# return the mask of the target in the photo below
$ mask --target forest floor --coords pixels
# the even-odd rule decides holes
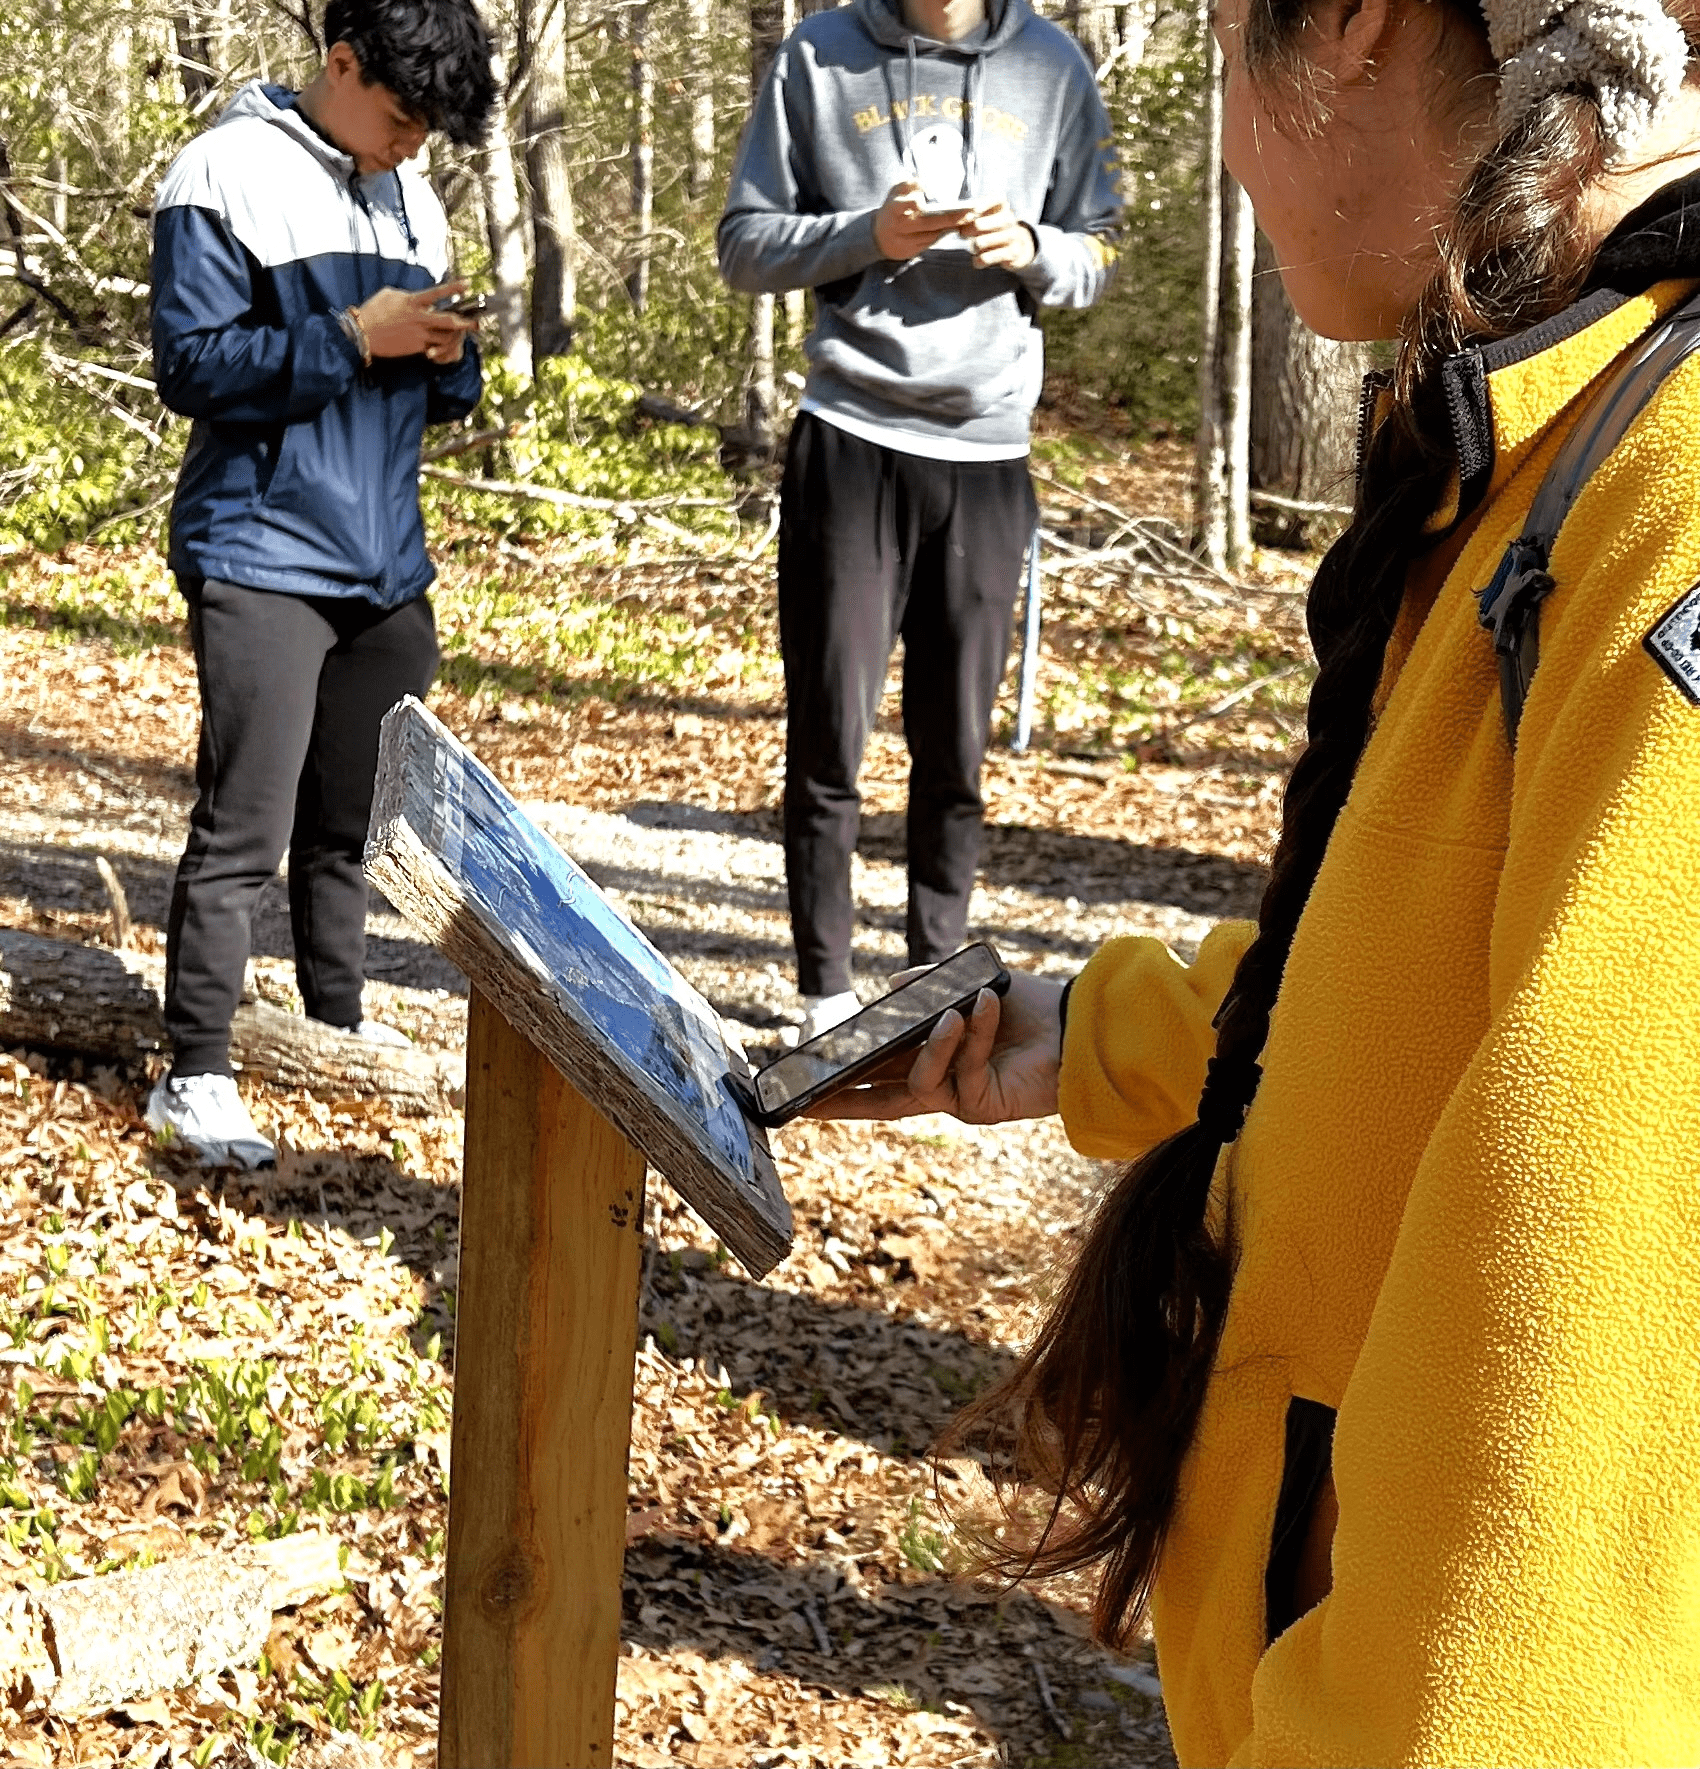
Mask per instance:
[[[26,1051],[0,1055],[0,1591],[315,1528],[347,1545],[344,1588],[281,1614],[256,1663],[94,1716],[0,1706],[0,1757],[23,1763],[432,1763],[435,1753],[461,1117],[404,1117],[378,1100],[320,1099],[244,1081],[256,1118],[282,1145],[275,1173],[209,1175],[151,1141],[138,1116],[149,1079]],[[1123,1661],[1090,1643],[1078,1584],[1009,1592],[972,1576],[962,1538],[976,1470],[925,1455],[956,1404],[1008,1364],[1103,1178],[1049,1123],[982,1130],[929,1119],[875,1128],[816,1123],[778,1133],[775,1154],[798,1224],[795,1252],[755,1285],[663,1183],[651,1182],[631,1471],[616,1757],[624,1764],[1162,1764],[1171,1760],[1150,1649]],[[572,559],[560,543],[447,537],[435,600],[446,660],[431,705],[740,1031],[754,1055],[775,1048],[792,1006],[779,825],[783,715],[770,557]],[[1308,678],[1300,612],[1309,559],[1260,552],[1241,592],[1171,581],[1067,553],[1048,577],[1035,744],[1012,754],[1013,668],[987,773],[988,838],[970,926],[1017,964],[1066,975],[1112,932],[1151,932],[1187,955],[1216,919],[1254,908]],[[127,890],[138,946],[156,952],[192,787],[195,673],[170,583],[156,555],[87,549],[0,561],[0,923],[98,945],[111,937],[95,856],[110,860]],[[857,979],[866,998],[901,961],[904,756],[894,691],[869,751],[857,883]],[[1041,486],[1049,521],[1098,546],[1103,509],[1179,516],[1186,482],[1179,449],[1105,444],[1038,454],[1081,495]],[[464,1045],[465,982],[379,903],[369,926],[369,1011],[450,1052]],[[272,887],[257,917],[253,985],[296,1010],[282,886]]]

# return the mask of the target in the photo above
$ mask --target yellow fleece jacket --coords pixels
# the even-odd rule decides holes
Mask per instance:
[[[1700,715],[1642,646],[1646,633],[1700,578],[1700,358],[1676,373],[1581,495],[1555,549],[1538,667],[1514,758],[1502,727],[1497,669],[1471,593],[1487,583],[1591,382],[1694,285],[1669,283],[1486,377],[1494,455],[1482,518],[1437,597],[1389,657],[1382,712],[1298,931],[1250,1116],[1217,1177],[1230,1201],[1239,1261],[1230,1310],[1153,1602],[1160,1667],[1178,1757],[1184,1764],[1700,1764]],[[1125,1157],[1190,1120],[1213,1039],[1210,1022],[1250,928],[1216,929],[1189,970],[1151,940],[1114,941],[1087,966],[1071,996],[1060,1091],[1065,1127],[1083,1152]],[[1269,1644],[1263,1586],[1293,1397],[1335,1408],[1333,1593]]]

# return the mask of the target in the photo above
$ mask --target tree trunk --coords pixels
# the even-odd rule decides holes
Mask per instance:
[[[701,201],[714,181],[716,146],[714,44],[712,36],[713,0],[686,0],[687,50],[689,59],[690,115],[688,176],[688,195],[693,204]]]
[[[1255,224],[1249,197],[1224,168],[1221,183],[1223,258],[1221,282],[1222,314],[1218,345],[1222,356],[1226,442],[1226,564],[1231,567],[1241,566],[1250,556],[1249,477],[1252,395],[1251,375]]]
[[[1216,570],[1241,565],[1250,553],[1249,488],[1251,321],[1255,228],[1249,200],[1221,162],[1224,60],[1203,11],[1199,17],[1207,58],[1207,93],[1201,175],[1206,227],[1199,365],[1199,419],[1195,463],[1195,543]]]
[[[205,16],[192,6],[175,15],[173,21],[179,69],[186,107],[193,113],[197,111],[216,83],[211,67],[210,37]]]
[[[1143,61],[1153,20],[1153,9],[1147,0],[1132,0],[1129,4],[1116,8],[1117,58],[1118,76],[1138,67]]]
[[[534,365],[571,350],[576,306],[576,228],[565,121],[568,66],[569,0],[520,0],[518,15],[521,55],[527,70],[523,122],[533,235],[533,278],[531,308],[531,340]]]
[[[1361,380],[1374,364],[1372,346],[1321,339],[1297,318],[1282,286],[1272,245],[1260,234],[1257,240],[1253,321],[1251,479],[1253,487],[1306,503],[1351,504],[1357,401]],[[1267,507],[1259,511],[1258,530],[1271,545],[1311,548],[1321,543],[1340,519]]]
[[[525,218],[513,147],[511,117],[505,105],[498,105],[484,154],[479,162],[479,183],[492,266],[492,307],[502,356],[511,370],[529,377],[533,367],[526,284]],[[499,94],[507,89],[506,53],[499,41],[491,64]]]
[[[1199,13],[1206,68],[1206,96],[1200,175],[1201,204],[1204,222],[1204,243],[1200,298],[1198,413],[1194,476],[1194,544],[1218,570],[1225,564],[1227,545],[1225,413],[1220,351],[1223,235],[1220,189],[1222,177],[1223,58],[1209,23],[1209,6],[1201,5]]]
[[[770,452],[774,448],[777,407],[774,331],[775,301],[771,293],[753,298],[749,339],[745,408],[746,425],[753,445],[761,452]],[[793,0],[750,0],[751,85],[752,104],[759,93],[778,48],[794,22]]]
[[[649,52],[650,6],[646,3],[633,9],[629,19],[631,66],[631,118],[630,165],[631,218],[634,236],[634,259],[627,278],[627,290],[635,311],[642,313],[646,305],[652,254],[653,200],[654,65]]]
[[[161,1002],[164,962],[133,953],[90,947],[10,929],[0,929],[0,1046],[63,1050],[111,1062],[132,1064],[166,1047]],[[383,1094],[400,1106],[423,1112],[437,1112],[460,1083],[444,1057],[428,1051],[379,1045],[253,1000],[239,1007],[232,1026],[231,1055],[242,1069],[279,1084],[335,1094]]]
[[[1107,63],[1116,49],[1118,37],[1116,14],[1118,10],[1113,0],[1070,0],[1065,15],[1069,29],[1081,45],[1095,69]]]
[[[46,192],[46,215],[61,237],[69,232],[69,165],[65,149],[66,138],[60,123],[69,112],[69,99],[62,72],[66,64],[63,8],[62,0],[48,0],[46,11],[52,45],[51,63],[48,70],[47,95],[51,120],[46,171],[53,188]]]

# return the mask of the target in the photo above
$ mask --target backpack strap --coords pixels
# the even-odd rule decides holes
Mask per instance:
[[[1698,294],[1658,326],[1610,372],[1571,430],[1537,492],[1521,535],[1510,543],[1490,584],[1477,593],[1480,623],[1490,634],[1499,665],[1503,712],[1508,742],[1514,751],[1523,709],[1539,658],[1539,607],[1555,586],[1548,570],[1551,551],[1569,511],[1594,471],[1610,456],[1635,420],[1669,376],[1700,346],[1700,298]]]

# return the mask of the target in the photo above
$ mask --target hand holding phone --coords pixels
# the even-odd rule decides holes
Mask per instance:
[[[971,210],[962,231],[965,242],[970,248],[976,269],[1001,268],[1017,271],[1032,263],[1037,253],[1037,236],[1013,211],[1005,200],[983,204]]]
[[[489,309],[489,296],[483,293],[467,292],[440,304],[436,311],[462,318],[475,318],[483,316]]]
[[[1015,970],[1003,996],[983,990],[966,1012],[947,1012],[912,1057],[898,1057],[808,1108],[809,1117],[891,1120],[941,1112],[969,1124],[984,1125],[1052,1116],[1057,1110],[1061,1060],[1060,980]],[[893,979],[902,983],[918,971]]]
[[[374,358],[393,358],[422,354],[432,361],[449,361],[458,357],[464,335],[473,328],[470,322],[440,309],[435,303],[461,295],[465,284],[453,281],[415,292],[390,285],[380,289],[352,311]]]
[[[873,226],[874,243],[882,258],[901,263],[918,256],[947,234],[956,230],[973,205],[955,204],[947,208],[929,209],[925,192],[919,181],[909,177],[893,187],[874,217]]]
[[[766,1125],[776,1128],[924,1043],[947,1011],[966,1014],[986,991],[999,995],[1010,987],[1010,975],[991,946],[978,943],[913,976],[848,1020],[766,1066],[747,1084],[728,1079],[748,1115]]]

